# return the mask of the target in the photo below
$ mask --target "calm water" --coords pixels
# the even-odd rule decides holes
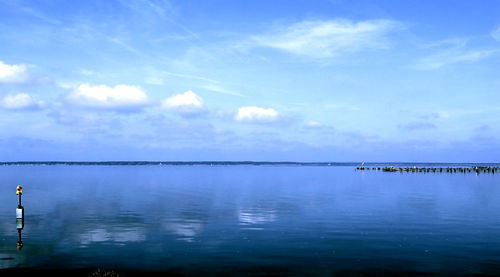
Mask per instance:
[[[0,268],[111,268],[117,270],[155,270],[191,275],[228,273],[246,275],[316,275],[325,276],[345,272],[392,272],[454,274],[500,274],[500,174],[486,174],[408,173],[358,172],[352,167],[276,166],[58,166],[0,166]],[[19,184],[24,185],[23,205],[26,211],[25,227],[22,233],[24,246],[20,251],[15,248],[18,237],[15,219],[16,196],[15,187]]]

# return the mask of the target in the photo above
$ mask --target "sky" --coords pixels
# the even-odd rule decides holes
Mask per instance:
[[[251,160],[255,161],[500,162],[500,1],[414,0],[403,1],[291,0],[143,0],[125,1],[0,0],[0,161],[103,161],[126,160],[182,161]]]

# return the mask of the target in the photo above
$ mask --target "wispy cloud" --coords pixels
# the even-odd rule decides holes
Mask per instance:
[[[349,20],[317,20],[313,21],[302,21],[288,26],[277,28],[273,31],[262,35],[253,36],[251,40],[254,47],[268,47],[287,52],[292,54],[314,58],[332,58],[350,52],[354,52],[369,49],[380,49],[387,48],[389,44],[389,40],[388,35],[401,27],[400,23],[390,20],[371,20],[354,22]]]
[[[317,121],[313,120],[307,120],[309,121],[305,122],[304,126],[308,128],[321,128],[325,127],[325,125]]]
[[[413,131],[424,130],[435,129],[437,128],[436,123],[439,119],[447,116],[443,113],[439,112],[435,112],[427,114],[426,114],[419,116],[415,119],[408,122],[402,123],[397,126],[398,128],[402,130]]]
[[[362,109],[358,106],[349,104],[343,104],[339,103],[341,104],[327,104],[326,106],[327,108],[343,110],[354,111],[358,111]]]
[[[192,75],[188,74],[176,73],[172,72],[162,71],[163,74],[175,77],[186,78],[191,79],[195,79],[209,82],[214,83],[219,83],[216,80],[208,78],[201,76]]]
[[[91,76],[96,74],[97,73],[91,70],[85,69],[81,69],[76,72],[78,73],[85,76]]]
[[[468,62],[476,62],[498,53],[500,49],[471,49],[467,44],[467,40],[463,39],[452,39],[433,43],[423,46],[432,52],[431,54],[418,60],[414,66],[415,69],[422,70],[435,70],[452,64]]]
[[[148,77],[146,77],[144,81],[146,84],[153,85],[163,85],[164,83],[163,79],[161,78],[156,77],[152,76]]]
[[[57,25],[61,24],[61,21],[58,20],[51,16],[46,15],[45,13],[41,11],[28,6],[22,5],[22,1],[7,1],[6,3],[10,5],[13,8],[27,16],[34,18],[41,21],[42,22]]]
[[[412,122],[406,123],[398,125],[398,128],[412,131],[419,130],[434,129],[438,127],[434,124],[434,123],[426,121],[414,121]]]
[[[54,109],[47,114],[51,118],[58,124],[69,128],[79,130],[73,134],[77,135],[79,133],[85,133],[88,135],[102,135],[111,134],[116,131],[121,130],[126,126],[122,121],[118,115],[100,113],[100,112],[85,110],[87,111],[64,109]]]
[[[152,1],[147,0],[139,1],[126,1],[120,0],[119,2],[125,7],[129,8],[133,12],[137,14],[141,14],[145,20],[150,20],[155,17],[171,24],[187,34],[193,39],[197,40],[201,40],[199,35],[191,29],[187,27],[176,19],[176,9],[172,2],[164,0]]]
[[[215,92],[223,94],[231,95],[235,96],[244,97],[244,95],[240,93],[229,90],[219,85],[212,83],[210,83],[203,86],[201,87],[204,89]]]
[[[109,41],[119,46],[120,46],[131,53],[135,54],[135,55],[143,57],[145,56],[144,53],[132,46],[128,43],[123,40],[123,39],[116,37],[107,37],[108,41]]]
[[[500,27],[497,27],[496,29],[492,31],[491,36],[496,40],[500,42]]]

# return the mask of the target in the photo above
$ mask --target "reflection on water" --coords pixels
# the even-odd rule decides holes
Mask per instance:
[[[80,242],[81,247],[87,247],[93,243],[105,243],[119,245],[126,245],[127,242],[140,242],[145,240],[145,230],[142,228],[124,228],[116,227],[109,230],[100,228],[91,230],[85,231],[80,234],[78,239]]]
[[[16,218],[16,227],[18,234],[18,240],[16,244],[18,250],[22,249],[24,245],[22,239],[22,231],[24,228],[24,218]]]
[[[276,214],[274,210],[270,209],[244,209],[239,211],[238,216],[240,226],[241,225],[261,225],[265,223],[269,223],[275,221],[276,219]]]
[[[181,273],[221,273],[229,271],[256,273],[252,268],[268,274],[323,275],[348,271],[400,271],[449,274],[464,273],[481,273],[500,274],[500,215],[500,175],[494,175],[425,174],[405,175],[380,172],[355,172],[353,167],[209,166],[0,166],[0,268],[29,267],[98,268],[153,270],[177,270]],[[14,223],[13,211],[17,200],[12,194],[12,187],[20,183],[27,189],[22,202],[26,208],[25,225]]]
[[[168,222],[163,225],[164,229],[169,231],[177,236],[176,240],[182,240],[188,242],[194,242],[195,237],[203,230],[203,226],[201,221],[191,220],[186,220],[181,222]]]

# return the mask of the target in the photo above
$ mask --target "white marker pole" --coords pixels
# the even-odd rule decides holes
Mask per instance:
[[[20,249],[23,247],[22,236],[22,231],[24,227],[24,208],[22,205],[21,199],[23,191],[22,190],[22,186],[17,186],[16,193],[18,195],[19,199],[18,205],[16,209],[16,227],[18,232],[18,236],[19,236],[17,244],[17,248]]]
[[[16,194],[18,194],[19,200],[18,205],[16,211],[16,219],[24,219],[24,209],[22,205],[21,199],[22,195],[22,187],[19,189],[20,186],[18,186],[18,190],[17,190]]]

